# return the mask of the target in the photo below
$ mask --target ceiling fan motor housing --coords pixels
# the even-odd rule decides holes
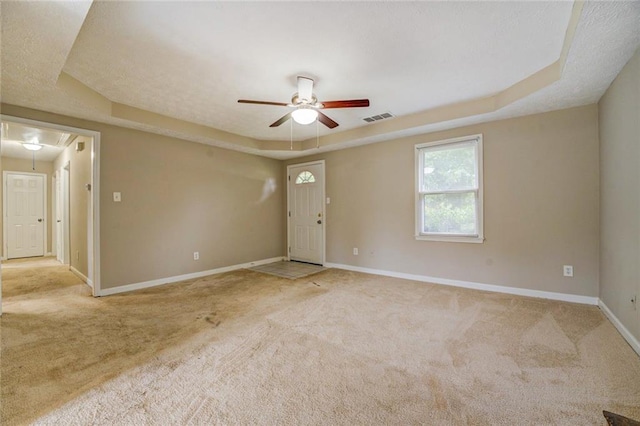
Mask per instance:
[[[313,93],[310,100],[302,98],[300,98],[298,93],[295,93],[292,98],[291,100],[292,106],[308,105],[311,106],[315,107],[319,107],[319,105],[317,101],[317,98]]]

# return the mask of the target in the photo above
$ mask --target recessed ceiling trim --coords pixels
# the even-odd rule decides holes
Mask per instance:
[[[397,132],[426,125],[494,112],[510,104],[546,87],[560,79],[580,18],[584,4],[584,1],[574,1],[570,18],[559,57],[555,62],[505,89],[491,96],[461,102],[411,114],[397,117],[393,120],[372,123],[368,125],[320,137],[320,145],[325,146],[342,144],[357,140],[377,139],[384,137],[390,138]],[[314,138],[291,144],[291,141],[263,141],[230,133],[208,126],[170,117],[124,104],[112,102],[104,96],[62,71],[57,82],[58,87],[87,106],[114,118],[150,127],[152,132],[155,128],[179,134],[181,137],[203,143],[203,139],[212,145],[248,152],[265,155],[269,151],[285,151],[284,147],[290,147],[289,151],[302,152],[316,148],[318,141]]]
[[[70,96],[76,99],[87,107],[106,115],[111,115],[112,102],[108,99],[65,72],[61,72],[55,85]]]
[[[174,131],[184,134],[190,134],[199,137],[209,138],[214,141],[218,141],[255,149],[260,149],[259,142],[254,139],[234,134],[210,127],[170,117],[145,110],[114,102],[112,103],[111,114],[112,117]]]
[[[573,6],[570,21],[566,32],[562,50],[558,60],[528,77],[518,82],[498,93],[488,97],[458,103],[404,116],[396,117],[393,121],[372,123],[371,125],[321,137],[320,144],[324,146],[342,143],[353,140],[376,136],[425,125],[493,112],[542,89],[557,81],[561,78],[566,61],[584,5],[584,1],[576,1]],[[303,141],[304,150],[313,148],[318,144],[314,138]]]
[[[565,35],[562,49],[560,55],[559,60],[561,65],[560,74],[564,70],[564,66],[565,66],[574,37],[578,27],[583,10],[585,1],[583,0],[574,0],[571,16],[569,22]]]

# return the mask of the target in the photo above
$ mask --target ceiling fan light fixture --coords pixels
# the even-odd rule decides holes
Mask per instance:
[[[370,107],[370,103],[368,99],[339,100],[319,102],[317,98],[313,93],[313,79],[307,77],[297,76],[298,88],[298,92],[294,93],[290,103],[267,101],[239,99],[238,103],[254,104],[261,105],[286,106],[294,109],[268,126],[271,128],[277,127],[290,120],[302,125],[308,125],[315,121],[322,124],[328,128],[333,130],[339,124],[323,113],[317,110],[322,109]]]
[[[23,148],[24,148],[30,151],[38,151],[43,148],[43,144],[42,146],[37,140],[33,140],[30,142],[26,142],[22,144]]]
[[[318,116],[318,112],[314,109],[306,107],[300,107],[291,113],[293,120],[299,124],[303,125],[307,125],[312,123],[316,120]]]

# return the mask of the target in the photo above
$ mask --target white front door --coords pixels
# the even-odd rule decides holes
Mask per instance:
[[[45,179],[44,175],[12,173],[6,173],[6,207],[7,237],[7,259],[44,255],[44,240],[45,220],[44,197]]]
[[[288,166],[288,184],[289,188],[288,199],[289,213],[288,211],[289,259],[318,264],[324,264],[324,228],[325,224],[324,199],[324,162],[318,162]]]

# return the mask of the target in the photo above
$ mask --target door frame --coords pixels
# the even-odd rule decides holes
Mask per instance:
[[[47,236],[48,232],[47,191],[48,190],[47,183],[47,176],[45,173],[31,172],[24,172],[7,170],[3,170],[2,180],[3,190],[3,206],[2,210],[3,218],[3,258],[9,259],[8,248],[8,239],[7,202],[8,200],[6,183],[7,185],[8,176],[13,174],[18,175],[22,175],[39,176],[43,177],[43,226],[44,226],[43,233],[43,256],[47,256],[50,252],[47,251],[48,240]]]
[[[57,258],[57,243],[56,214],[57,195],[56,191],[57,179],[55,169],[52,174],[51,181],[51,217],[51,226],[52,230],[51,243],[51,248],[50,255]]]
[[[286,213],[287,223],[287,253],[286,257],[288,261],[291,261],[291,241],[290,239],[292,234],[290,230],[291,223],[290,212],[291,211],[290,204],[290,196],[291,178],[290,169],[297,167],[315,165],[320,165],[322,170],[323,178],[321,193],[321,200],[323,224],[322,231],[322,265],[326,265],[326,229],[327,225],[326,202],[326,173],[325,160],[317,160],[309,162],[293,164],[287,166],[287,209]]]
[[[88,214],[87,218],[89,229],[87,230],[88,260],[88,283],[92,288],[93,297],[101,296],[100,227],[100,143],[101,133],[97,131],[24,118],[8,115],[0,114],[0,121],[8,121],[48,129],[53,129],[76,134],[92,138],[91,151],[91,194],[89,198]]]
[[[67,161],[64,165],[54,172],[54,176],[55,184],[53,188],[54,194],[52,208],[54,218],[52,218],[52,227],[55,224],[55,231],[52,229],[53,240],[56,244],[55,248],[52,242],[52,254],[56,254],[56,259],[61,263],[65,265],[70,265],[70,238],[69,227],[70,223],[69,216],[70,182],[69,178],[70,166],[70,162]],[[57,246],[59,241],[57,220],[58,208],[62,209],[61,230],[62,237],[61,239],[62,251],[58,253]],[[60,185],[60,191],[63,193],[60,200],[57,185]],[[59,204],[63,204],[60,208]]]

